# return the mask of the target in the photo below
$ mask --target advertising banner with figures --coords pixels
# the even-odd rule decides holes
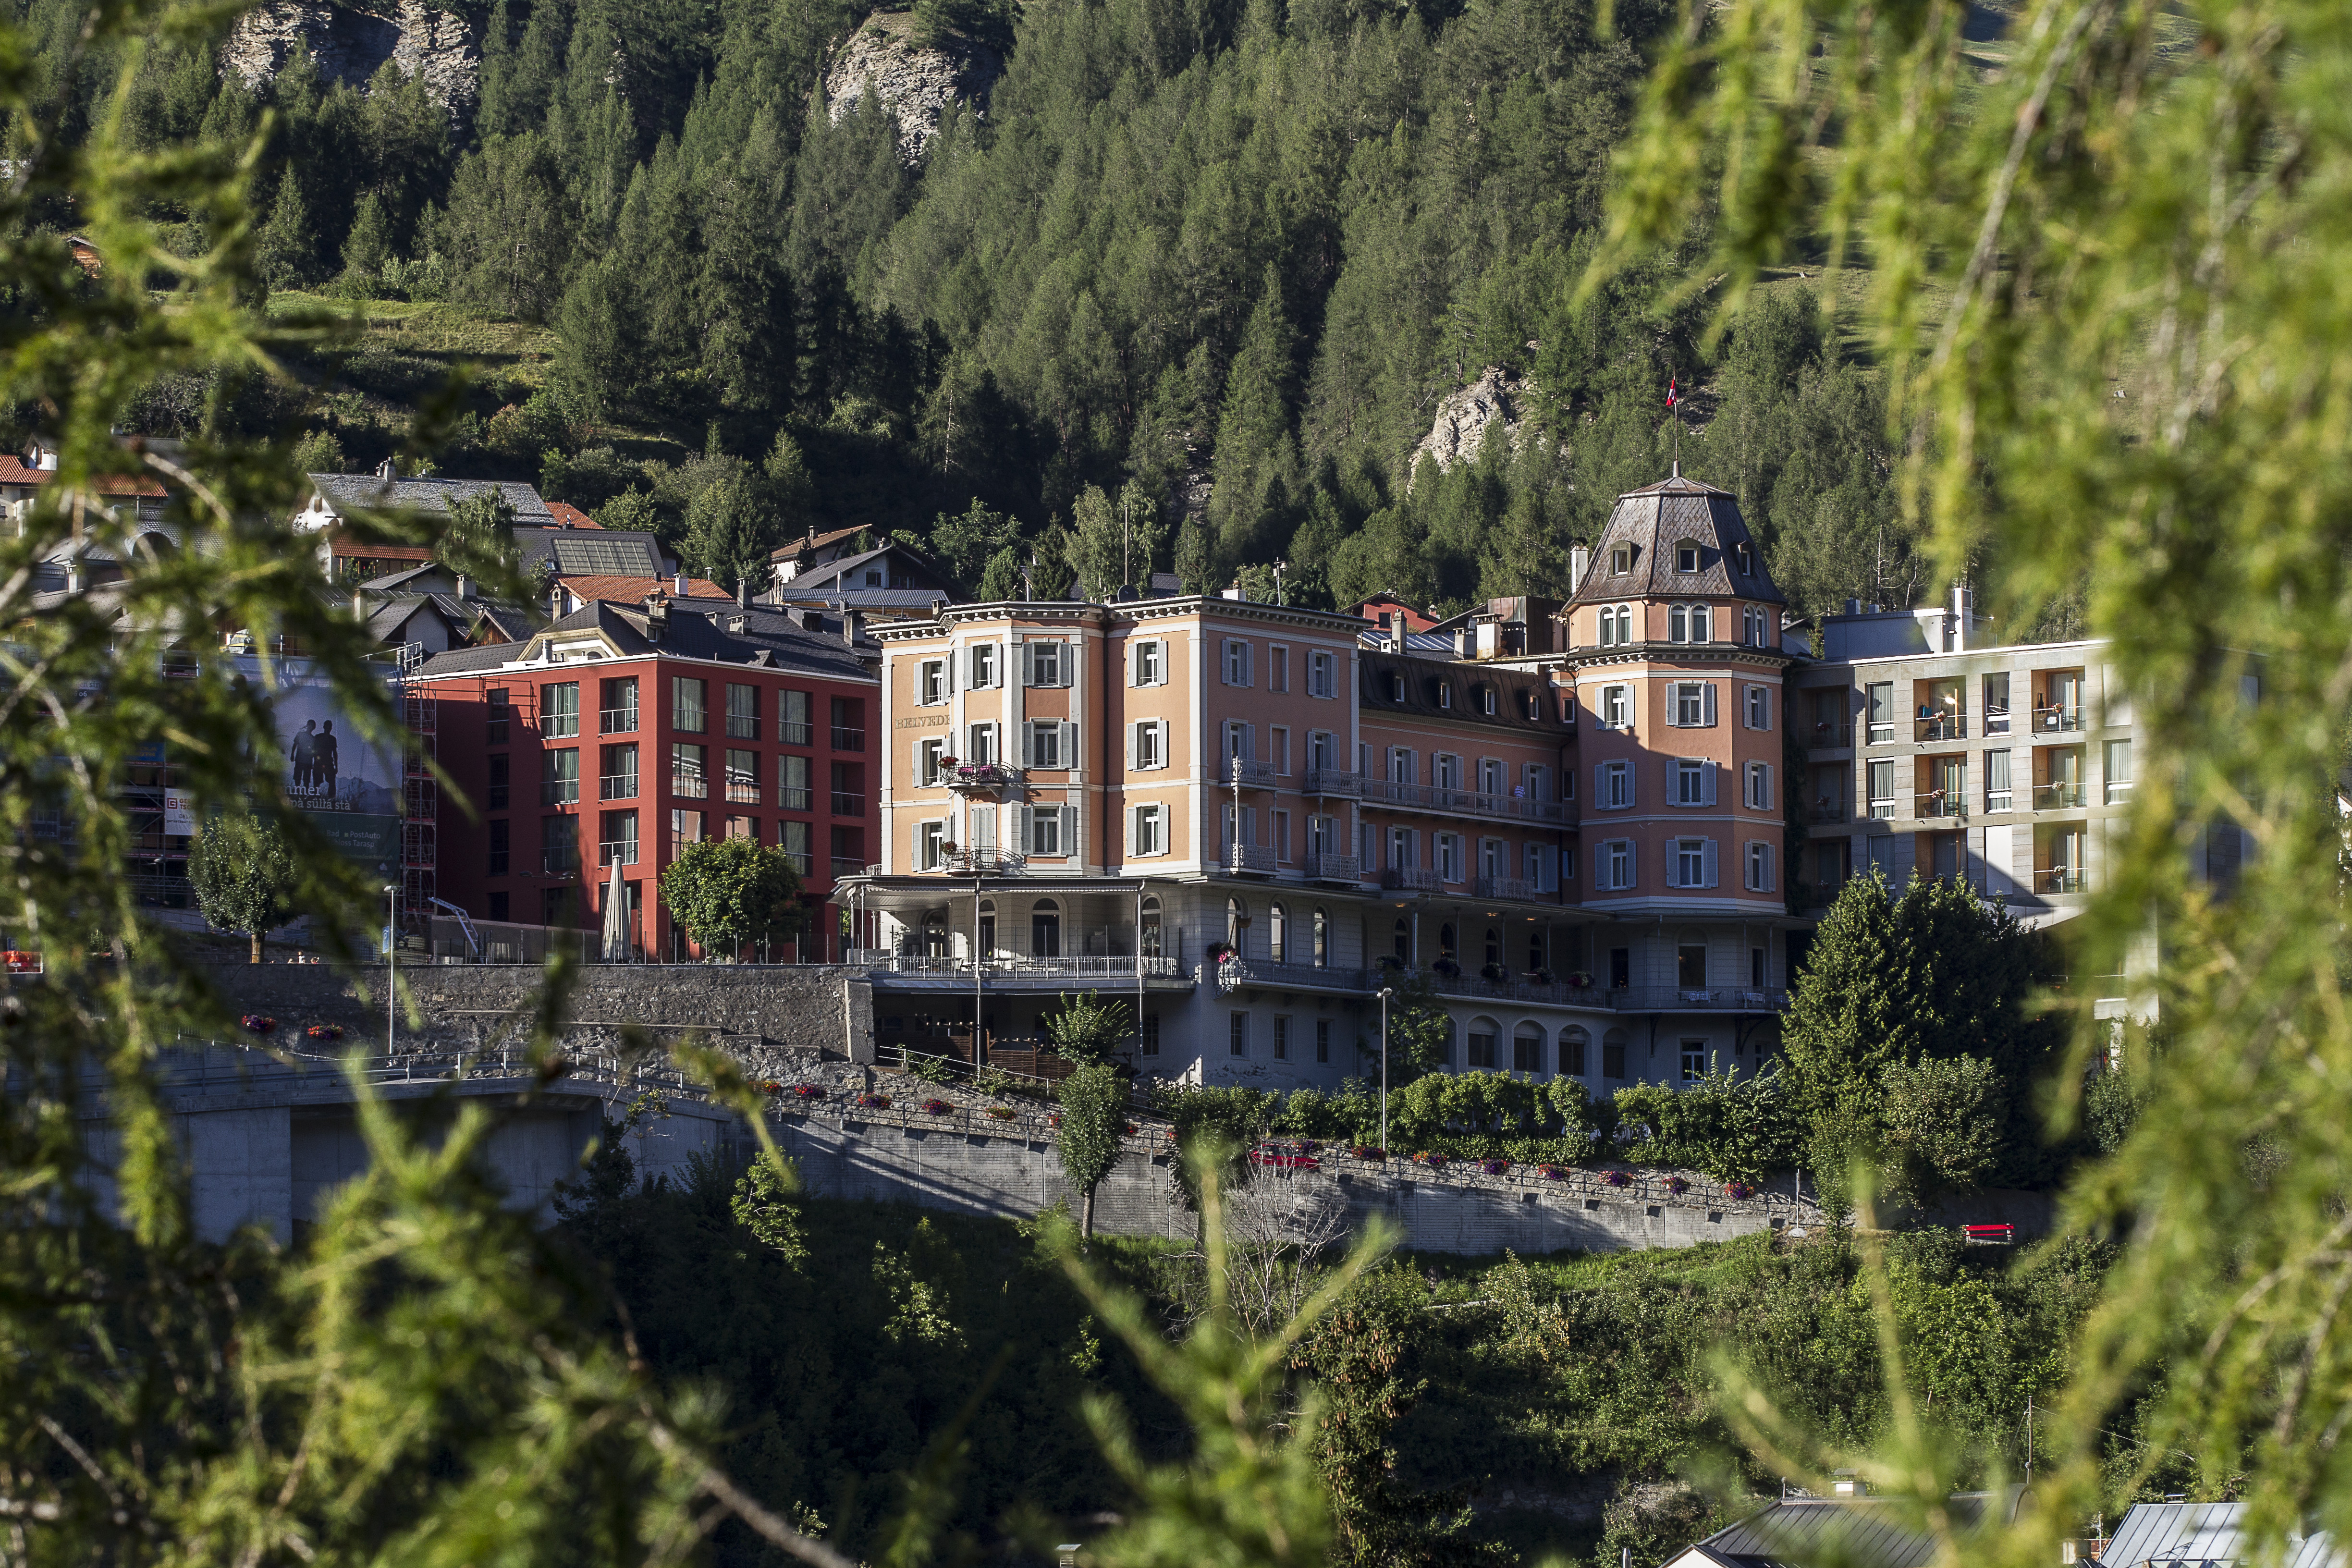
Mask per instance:
[[[401,754],[396,747],[368,742],[356,731],[332,687],[322,680],[305,678],[299,668],[281,661],[276,670],[278,685],[268,694],[274,714],[277,751],[288,803],[307,814],[344,856],[367,864],[388,865],[397,860],[401,822]],[[195,833],[199,810],[193,795],[169,786],[163,795],[163,833],[183,837]],[[240,660],[249,679],[259,685],[261,673],[258,660]]]

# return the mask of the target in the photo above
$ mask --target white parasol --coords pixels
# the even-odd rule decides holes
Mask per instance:
[[[615,856],[611,864],[611,873],[604,911],[604,957],[607,963],[624,963],[628,957],[629,938],[628,902],[620,857]]]

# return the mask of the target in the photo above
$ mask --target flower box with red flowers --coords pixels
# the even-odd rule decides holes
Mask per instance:
[[[1478,1168],[1483,1173],[1492,1176],[1499,1176],[1507,1174],[1511,1168],[1511,1163],[1508,1160],[1497,1158],[1486,1158],[1478,1162]]]
[[[1542,1179],[1552,1181],[1562,1181],[1568,1179],[1570,1173],[1568,1168],[1555,1164],[1545,1163],[1538,1166],[1538,1173]]]
[[[1758,1190],[1752,1184],[1735,1180],[1727,1184],[1725,1189],[1727,1195],[1735,1201],[1742,1201],[1754,1197]]]
[[[1448,1156],[1439,1152],[1425,1151],[1415,1153],[1412,1157],[1412,1162],[1433,1169],[1444,1167],[1449,1162]]]
[[[1351,1151],[1353,1157],[1360,1161],[1372,1162],[1384,1162],[1388,1157],[1386,1150],[1379,1147],[1367,1145],[1355,1145]]]
[[[274,1031],[277,1026],[274,1017],[257,1014],[248,1014],[242,1016],[241,1025],[247,1031],[258,1035],[266,1035]]]
[[[306,1028],[305,1033],[310,1039],[319,1041],[331,1041],[341,1038],[344,1032],[341,1026],[330,1024],[315,1024]]]
[[[1668,1192],[1675,1195],[1681,1195],[1688,1192],[1690,1184],[1686,1178],[1678,1174],[1672,1174],[1665,1178],[1664,1184]]]
[[[761,1092],[766,1095],[774,1096],[781,1094],[784,1088],[779,1080],[763,1080],[760,1086]]]
[[[942,1115],[950,1113],[956,1108],[949,1102],[934,1098],[926,1100],[920,1103],[920,1109],[926,1113],[935,1115]]]
[[[1018,1113],[1012,1106],[993,1105],[987,1108],[987,1114],[993,1119],[1007,1121],[1014,1119]]]
[[[1632,1185],[1632,1176],[1622,1170],[1612,1169],[1602,1173],[1601,1179],[1610,1187],[1622,1189]]]
[[[856,1097],[856,1103],[860,1108],[882,1110],[889,1109],[892,1103],[888,1096],[873,1093],[861,1093]]]
[[[826,1090],[820,1086],[803,1083],[792,1086],[789,1091],[795,1098],[806,1100],[818,1100],[826,1098]]]

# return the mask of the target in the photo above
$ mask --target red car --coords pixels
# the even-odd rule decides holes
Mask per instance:
[[[1252,1163],[1284,1171],[1319,1169],[1320,1160],[1298,1146],[1271,1142],[1262,1144],[1252,1150],[1249,1158]]]

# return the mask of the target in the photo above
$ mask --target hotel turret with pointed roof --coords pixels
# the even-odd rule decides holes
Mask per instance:
[[[1779,616],[1787,600],[1774,583],[1731,493],[1676,474],[1666,480],[1620,495],[1570,603],[1578,646],[1609,646],[1648,640],[1741,641],[1752,646],[1778,647]],[[1717,627],[1710,613],[1707,637],[1694,637],[1686,616],[1682,637],[1673,637],[1671,624],[1654,626],[1648,615],[1625,617],[1622,637],[1618,607],[1643,600],[1664,611],[1677,601],[1700,601],[1730,611],[1730,625]],[[1612,612],[1605,621],[1583,611],[1586,606],[1604,606]],[[1670,624],[1671,615],[1654,617]]]

